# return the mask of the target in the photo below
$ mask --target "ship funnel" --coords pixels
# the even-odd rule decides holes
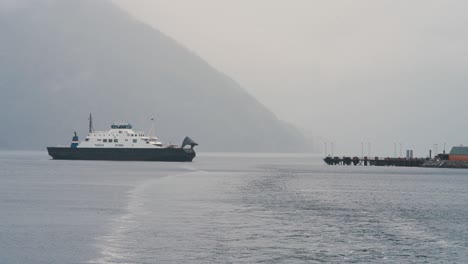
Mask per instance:
[[[79,139],[76,132],[74,132],[74,137],[73,135],[71,146],[69,147],[73,148],[77,148],[77,147],[79,143]]]

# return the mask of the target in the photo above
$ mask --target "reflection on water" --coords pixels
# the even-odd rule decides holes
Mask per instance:
[[[257,263],[365,262],[370,263],[463,263],[468,256],[468,177],[466,171],[410,168],[332,167],[324,166],[318,157],[297,155],[248,155],[208,154],[197,157],[194,163],[90,162],[52,161],[37,153],[21,153],[14,155],[8,152],[0,154],[0,209],[11,212],[8,216],[2,215],[0,223],[0,262],[24,262],[34,259],[49,263]]]

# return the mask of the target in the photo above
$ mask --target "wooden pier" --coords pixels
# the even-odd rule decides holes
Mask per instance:
[[[410,167],[420,167],[429,159],[423,158],[413,158],[409,159],[403,158],[383,158],[375,157],[374,159],[370,159],[367,157],[362,158],[356,157],[333,157],[329,156],[324,159],[326,164],[331,165],[335,165],[352,166],[350,165],[359,166],[387,166]]]

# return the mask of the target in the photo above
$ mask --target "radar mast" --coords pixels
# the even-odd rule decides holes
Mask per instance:
[[[94,131],[93,124],[92,114],[90,112],[89,119],[89,133],[92,133]]]
[[[154,116],[150,118],[151,122],[151,128],[149,129],[148,136],[149,137],[151,138],[152,137],[156,138],[156,135],[155,118]]]

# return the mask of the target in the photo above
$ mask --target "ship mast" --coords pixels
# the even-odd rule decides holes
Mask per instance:
[[[151,121],[151,128],[148,134],[150,134],[147,136],[151,137],[153,135],[151,134],[152,132],[155,138],[156,136],[155,123],[155,119],[153,116],[151,119],[152,123]]]
[[[93,124],[92,115],[90,112],[89,119],[89,133],[92,133],[94,131]]]

